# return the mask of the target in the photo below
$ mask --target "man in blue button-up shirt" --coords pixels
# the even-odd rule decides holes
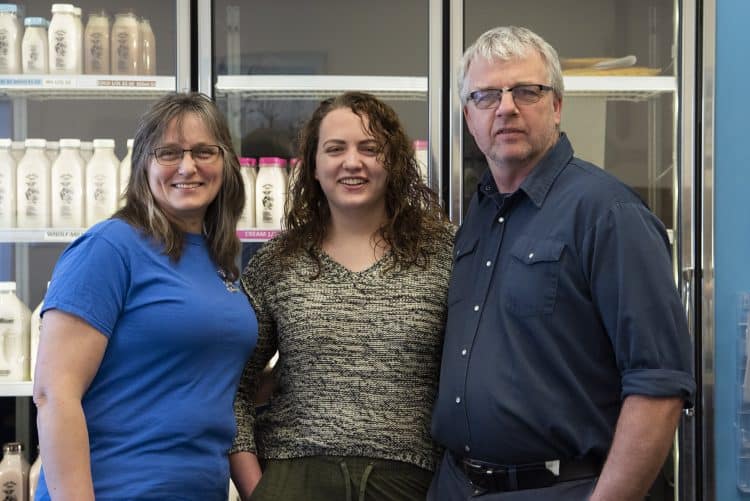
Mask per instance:
[[[668,237],[662,224],[630,188],[599,168],[573,156],[572,145],[560,129],[563,81],[557,54],[551,46],[527,29],[510,27],[487,31],[466,52],[459,81],[467,126],[489,165],[456,239],[439,393],[433,416],[433,436],[448,449],[431,486],[430,500],[494,499],[641,499],[650,487],[670,449],[681,410],[696,388],[691,373],[691,350],[684,312],[673,281]]]

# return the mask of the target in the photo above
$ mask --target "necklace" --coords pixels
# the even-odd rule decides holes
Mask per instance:
[[[219,277],[223,282],[226,288],[229,292],[234,293],[240,291],[236,284],[230,280],[227,275],[223,269],[217,269],[217,273]]]

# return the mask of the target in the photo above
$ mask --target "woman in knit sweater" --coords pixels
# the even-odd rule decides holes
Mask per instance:
[[[302,165],[291,189],[291,204],[286,221],[286,231],[263,247],[248,264],[241,281],[259,320],[259,342],[242,378],[235,404],[238,432],[230,458],[233,479],[243,497],[264,500],[403,500],[424,499],[439,452],[430,435],[430,414],[437,387],[454,234],[433,193],[421,181],[411,145],[393,109],[369,94],[351,92],[322,102],[302,131],[300,156]],[[265,412],[255,415],[258,376],[278,348],[279,357],[275,373],[276,389]]]

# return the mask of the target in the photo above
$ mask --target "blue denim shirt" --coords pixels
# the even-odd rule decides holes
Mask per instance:
[[[448,295],[448,313],[438,398],[435,405],[432,428],[435,440],[457,453],[486,461],[511,464],[594,455],[605,457],[611,443],[622,400],[629,395],[690,398],[695,389],[691,368],[691,346],[684,312],[673,278],[668,237],[662,224],[633,191],[600,168],[574,157],[568,138],[562,133],[558,142],[513,194],[500,194],[490,173],[486,172],[456,238],[453,275]]]

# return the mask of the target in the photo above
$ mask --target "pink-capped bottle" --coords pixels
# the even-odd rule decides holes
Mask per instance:
[[[429,154],[428,145],[428,140],[414,140],[413,145],[415,152],[415,157],[418,163],[421,177],[423,182],[427,183],[428,179],[428,158]]]
[[[237,229],[247,229],[256,227],[255,208],[255,199],[256,169],[257,162],[255,158],[241,157],[239,159],[241,175],[245,189],[245,195],[246,199],[244,208],[240,218],[237,224]]]

